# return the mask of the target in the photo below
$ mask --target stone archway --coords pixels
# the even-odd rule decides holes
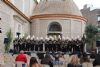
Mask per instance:
[[[48,34],[46,35],[54,37],[55,35],[56,37],[61,36],[62,37],[61,31],[62,33],[62,27],[59,22],[51,22],[48,27]]]

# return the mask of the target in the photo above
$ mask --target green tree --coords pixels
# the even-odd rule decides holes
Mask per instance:
[[[13,37],[11,29],[6,33],[7,39],[8,37],[8,42],[5,46],[5,52],[8,52],[10,48],[10,47]]]
[[[85,29],[86,41],[87,45],[92,47],[91,48],[91,49],[95,49],[96,41],[96,39],[98,31],[97,27],[91,24],[88,24]]]

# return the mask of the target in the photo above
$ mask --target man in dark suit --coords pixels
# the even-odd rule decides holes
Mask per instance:
[[[96,55],[95,60],[93,63],[93,66],[100,65],[100,52]]]

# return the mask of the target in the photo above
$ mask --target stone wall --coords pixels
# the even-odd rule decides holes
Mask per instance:
[[[31,25],[31,32],[32,30],[31,35],[33,35],[37,37],[46,37],[46,35],[47,35],[49,31],[48,30],[50,23],[54,22],[58,22],[62,27],[62,33],[61,31],[62,36],[67,37],[74,38],[80,36],[82,36],[84,33],[85,26],[85,22],[81,20],[75,19],[73,19],[69,18],[71,19],[67,18],[48,18],[44,19],[36,19],[32,20],[33,23]]]
[[[92,24],[96,26],[98,25],[98,21],[97,23],[98,19],[98,15],[100,15],[99,11],[100,13],[100,9],[97,9],[91,10],[90,6],[89,8],[83,8],[81,11],[84,17],[88,20],[87,23],[88,24]]]
[[[0,33],[0,52],[4,52],[4,38],[6,38],[6,34],[9,30],[10,28],[13,34],[13,38],[15,38],[16,28],[17,27],[16,23],[20,23],[24,25],[22,25],[23,29],[22,32],[23,30],[23,35],[25,33],[30,34],[30,24],[27,20],[22,17],[12,9],[2,1],[0,0],[0,19],[1,17],[0,23],[0,27],[2,31],[2,33]],[[16,16],[17,20],[21,20],[20,21],[16,21],[15,18],[16,15],[17,17]]]

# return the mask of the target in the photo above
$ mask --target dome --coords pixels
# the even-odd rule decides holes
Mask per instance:
[[[81,12],[80,11],[76,5],[73,1],[74,0],[42,0],[38,3],[40,4],[36,4],[38,5],[35,7],[33,15],[37,15],[46,14],[66,14],[73,15],[82,16]]]

